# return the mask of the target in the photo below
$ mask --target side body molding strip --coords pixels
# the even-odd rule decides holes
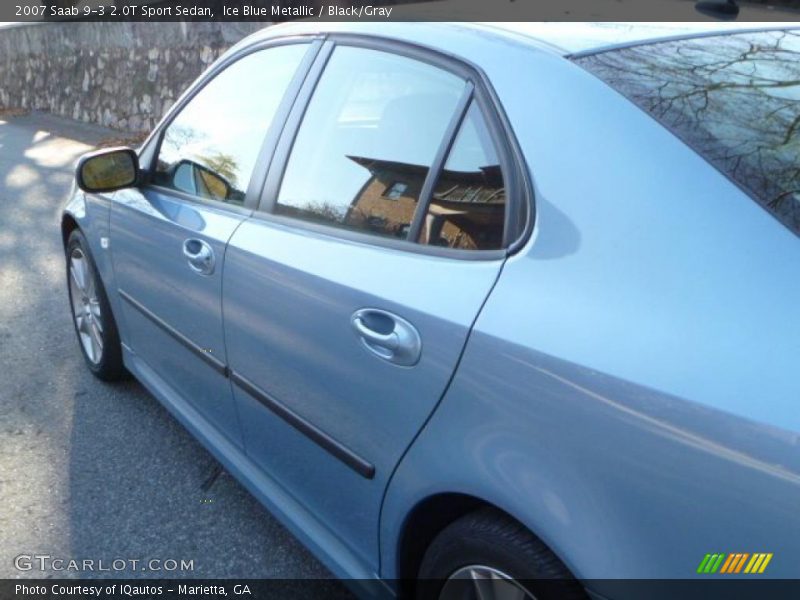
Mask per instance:
[[[362,476],[367,479],[373,479],[376,467],[317,427],[278,401],[269,396],[241,375],[235,372],[231,372],[231,380],[240,388],[252,396],[280,418]]]
[[[172,327],[120,288],[118,292],[126,302],[185,347],[199,357],[212,368],[257,400],[277,416],[366,479],[372,479],[376,473],[374,465],[360,456],[291,409],[270,396],[241,375],[230,370],[226,364],[204,350],[184,335]]]
[[[132,297],[126,292],[121,289],[118,292],[121,298],[156,325],[172,337],[183,346],[198,356],[216,371],[226,377],[229,377],[227,366],[221,361],[203,349],[184,335],[171,326]]]

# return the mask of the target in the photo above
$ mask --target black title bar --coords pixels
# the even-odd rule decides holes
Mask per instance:
[[[348,600],[359,597],[379,600],[392,598],[398,589],[415,590],[419,585],[439,587],[443,581],[427,580],[422,584],[416,581],[340,580],[330,579],[204,579],[98,579],[0,579],[0,597],[4,600],[83,600],[90,598],[101,600],[157,599],[162,600],[263,600],[303,599]],[[771,600],[796,599],[800,593],[800,581],[709,576],[704,578],[676,580],[580,580],[579,585],[596,597],[630,600],[672,600],[676,598],[683,600],[762,600],[766,598]],[[552,597],[559,597],[569,584],[562,580],[521,581],[523,585],[535,584],[536,588],[550,593]],[[474,583],[463,579],[465,586],[471,587]]]
[[[75,0],[11,0],[0,3],[0,21],[12,22],[59,21],[135,21],[148,22],[171,21],[239,21],[272,22],[299,19],[393,21],[671,21],[734,20],[751,22],[800,21],[800,0],[742,0],[738,2],[739,13],[731,14],[729,0],[706,0],[702,2],[691,0],[556,0],[549,2],[540,0],[371,0],[97,0],[86,2]]]

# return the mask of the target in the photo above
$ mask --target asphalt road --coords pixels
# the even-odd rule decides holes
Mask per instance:
[[[75,159],[103,139],[120,136],[111,131],[41,115],[9,118],[0,115],[0,578],[33,577],[84,577],[327,578],[332,576],[250,494],[224,472],[205,490],[218,464],[168,412],[135,381],[113,386],[94,379],[83,364],[70,319],[58,222],[59,206],[70,190]],[[22,553],[98,561],[168,559],[194,561],[192,572],[142,572],[128,568],[117,572],[17,570],[13,559]]]

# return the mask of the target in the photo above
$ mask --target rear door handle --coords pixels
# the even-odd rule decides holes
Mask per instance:
[[[189,238],[183,242],[183,254],[187,259],[189,267],[195,272],[202,275],[210,275],[214,272],[215,264],[215,257],[214,252],[210,245],[202,240],[194,238]]]
[[[357,311],[351,316],[351,325],[364,348],[372,354],[384,360],[402,366],[413,366],[420,360],[422,345],[421,339],[415,327],[406,320],[387,311],[371,308],[365,308]]]

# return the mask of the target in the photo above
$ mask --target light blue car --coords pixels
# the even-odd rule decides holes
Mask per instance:
[[[335,573],[366,595],[382,592],[430,597],[523,598],[646,597],[612,579],[800,578],[800,275],[800,29],[702,30],[639,26],[296,23],[267,28],[233,47],[178,100],[139,151],[112,148],[82,158],[62,222],[71,304],[81,349],[93,374],[110,382],[130,372]]]

